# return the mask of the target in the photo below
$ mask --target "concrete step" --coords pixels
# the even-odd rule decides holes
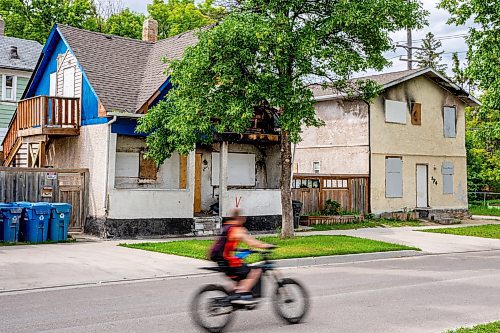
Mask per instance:
[[[218,216],[212,217],[193,217],[193,226],[192,231],[194,236],[205,236],[216,235],[220,234],[222,227],[222,218]]]

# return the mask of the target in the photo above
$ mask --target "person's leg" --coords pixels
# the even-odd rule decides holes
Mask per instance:
[[[248,292],[250,292],[255,285],[258,281],[262,273],[262,269],[258,268],[252,268],[248,273],[245,279],[240,281],[238,285],[237,286],[237,292],[243,293]]]

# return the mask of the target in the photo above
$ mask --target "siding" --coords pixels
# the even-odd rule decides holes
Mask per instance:
[[[11,102],[0,102],[0,129],[7,129],[14,113],[16,109],[16,104]],[[18,102],[20,100],[27,85],[29,79],[24,77],[17,76],[17,97]],[[5,135],[6,130],[0,130],[0,144],[3,140]],[[0,73],[0,95],[1,93],[1,89],[3,82],[2,83],[3,78]]]
[[[82,73],[80,68],[77,63],[76,59],[71,52],[67,51],[61,56],[62,62],[57,72],[57,92],[58,96],[63,96],[64,80],[64,70],[71,67],[75,67],[75,84],[74,89],[75,87],[74,97],[81,98],[82,88]]]

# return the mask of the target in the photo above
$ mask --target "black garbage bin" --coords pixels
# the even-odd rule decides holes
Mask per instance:
[[[300,216],[301,211],[303,206],[302,202],[294,200],[292,200],[292,204],[294,220],[294,227],[295,229],[299,228]]]

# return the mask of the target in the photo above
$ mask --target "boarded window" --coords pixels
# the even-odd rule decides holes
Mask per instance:
[[[406,124],[407,103],[403,102],[390,100],[385,100],[385,118],[386,122],[395,123]]]
[[[444,125],[444,137],[449,138],[455,138],[456,136],[456,108],[454,107],[444,107],[443,109]]]
[[[229,153],[227,166],[228,168],[227,181],[229,186],[255,186],[256,180],[256,173],[255,169],[256,163],[255,154],[247,154]],[[212,153],[212,186],[219,186],[220,153]]]
[[[116,161],[115,172],[117,178],[137,178],[139,174],[139,153],[123,152],[116,152]]]
[[[158,169],[154,161],[149,159],[145,159],[145,155],[142,151],[140,155],[139,172],[139,177],[140,179],[149,180],[156,180],[157,178],[157,173]]]
[[[411,121],[412,125],[421,125],[421,103],[414,103],[414,101],[411,105]]]
[[[318,161],[314,162],[313,163],[313,173],[318,174],[320,173],[320,162]]]
[[[63,95],[64,97],[68,97],[70,98],[75,96],[75,67],[70,67],[65,69],[64,68],[63,79]]]
[[[57,94],[57,73],[51,73],[50,76],[50,82],[49,95],[52,96],[56,96]]]
[[[453,190],[454,186],[453,184],[454,166],[452,162],[445,161],[442,165],[443,185],[443,194],[453,194]]]
[[[396,157],[387,157],[386,160],[386,198],[399,198],[403,197],[403,188],[402,165],[402,158]]]

